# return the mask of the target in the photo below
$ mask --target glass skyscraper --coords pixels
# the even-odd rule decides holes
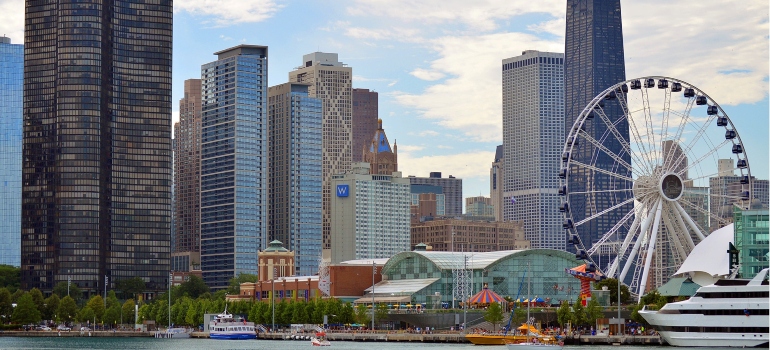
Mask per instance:
[[[620,0],[568,0],[566,16],[565,59],[564,63],[565,79],[565,135],[567,135],[582,111],[594,97],[611,86],[625,80],[625,70]],[[613,191],[611,190],[632,188],[626,181],[610,175],[581,168],[571,168],[568,186],[570,192],[596,191],[592,196],[585,196],[586,200],[570,200],[570,210],[576,223],[628,199],[631,195],[629,191]],[[578,227],[578,235],[585,246],[589,247],[623,218],[624,213],[632,211],[632,203],[603,214],[598,220],[592,220]],[[587,141],[574,147],[571,157],[573,161],[585,164],[595,164],[598,168],[627,177],[632,176],[627,169],[615,167],[616,161]],[[630,153],[624,152],[620,141],[597,117],[585,124],[587,133],[596,140],[603,140],[602,145],[631,165]],[[613,121],[622,138],[629,141],[629,127],[621,109],[618,99],[604,101],[603,113]],[[619,237],[624,237],[627,227],[619,229]],[[569,244],[568,249],[575,250]]]
[[[24,46],[20,44],[11,44],[10,38],[0,36],[0,199],[0,258],[0,264],[20,266],[21,196],[22,125],[23,71],[23,54]]]
[[[101,293],[107,280],[111,290],[120,279],[139,277],[145,281],[146,292],[166,290],[169,282],[169,263],[171,211],[171,97],[172,0],[37,0],[27,2],[25,22],[25,57],[22,233],[21,237],[22,289],[39,288],[45,292],[69,278],[88,294]]]
[[[268,50],[267,46],[240,45],[214,53],[218,59],[201,67],[202,92],[201,169],[201,218],[201,265],[204,280],[209,287],[216,289],[226,288],[230,279],[241,273],[258,274],[257,252],[266,246],[267,231],[268,135],[267,93]]]
[[[322,249],[322,148],[322,103],[320,99],[309,97],[307,84],[297,83],[286,83],[268,88],[268,98],[270,139],[269,150],[269,224],[270,240],[279,240],[290,250],[294,251],[294,264],[296,274],[302,276],[317,275]]]

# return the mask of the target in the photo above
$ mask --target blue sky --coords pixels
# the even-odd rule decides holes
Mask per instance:
[[[353,67],[354,87],[379,91],[379,112],[390,140],[398,142],[400,170],[406,175],[427,176],[431,170],[464,178],[464,196],[489,195],[488,173],[495,147],[502,141],[500,61],[528,49],[563,52],[565,0],[524,1],[496,0],[463,1],[459,0],[352,0],[348,1],[214,0],[175,0],[173,98],[175,111],[182,96],[184,79],[200,77],[200,65],[215,60],[214,52],[240,44],[268,45],[269,49],[269,86],[287,82],[289,71],[300,64],[302,55],[316,51],[338,53],[341,61]],[[676,1],[653,0],[641,2],[622,1],[627,77],[658,75],[675,77],[691,83],[705,91],[727,112],[742,137],[752,165],[752,174],[763,179],[768,179],[768,5],[766,1],[720,1],[686,0]],[[5,33],[17,44],[23,40],[23,0],[0,0],[0,34]]]

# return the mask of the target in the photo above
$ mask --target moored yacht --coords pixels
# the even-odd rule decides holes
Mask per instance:
[[[256,338],[255,326],[253,322],[248,322],[243,319],[234,319],[232,315],[227,313],[227,307],[225,307],[225,311],[217,316],[210,323],[209,328],[210,339],[226,339],[231,340],[254,339]]]
[[[667,343],[674,346],[703,347],[768,347],[769,342],[770,306],[768,299],[770,295],[770,286],[767,281],[768,269],[763,269],[752,279],[721,279],[712,285],[700,287],[695,295],[685,301],[669,303],[658,311],[640,310],[639,314],[648,322],[655,327]]]

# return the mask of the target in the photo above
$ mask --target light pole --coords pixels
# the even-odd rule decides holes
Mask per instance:
[[[173,277],[173,271],[171,271],[169,275],[168,294],[168,329],[172,328],[171,327],[171,288]]]
[[[274,297],[275,291],[275,282],[277,273],[277,269],[275,266],[273,269],[273,278],[271,282],[272,292],[271,296],[272,318],[272,325],[271,329],[274,333],[275,331],[275,295]]]
[[[374,328],[375,320],[375,299],[374,295],[375,289],[375,285],[376,263],[373,257],[372,264],[373,268],[372,277],[372,318],[371,323],[372,327],[371,328],[373,332],[375,328],[375,326]]]

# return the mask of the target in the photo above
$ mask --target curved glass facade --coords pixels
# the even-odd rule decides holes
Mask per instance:
[[[172,1],[168,0],[29,0],[26,5],[25,30],[25,71],[22,245],[22,288],[50,291],[57,282],[71,280],[89,294],[102,290],[106,276],[112,284],[118,280],[137,276],[144,279],[148,291],[165,290],[168,282],[169,260],[171,161],[171,102]]]
[[[20,266],[21,188],[22,117],[23,59],[23,45],[17,44],[11,44],[9,38],[4,37],[0,39],[0,199],[0,257],[0,264]]]
[[[504,297],[509,296],[515,300],[518,295],[522,300],[527,298],[527,279],[525,274],[530,268],[531,292],[532,297],[536,296],[554,304],[564,300],[575,300],[580,291],[580,281],[564,271],[582,264],[571,254],[563,251],[548,249],[533,249],[527,250],[502,251],[485,253],[476,253],[417,251],[399,253],[391,258],[382,269],[383,279],[392,280],[425,279],[438,278],[437,281],[411,295],[413,303],[431,303],[430,297],[440,293],[443,301],[451,304],[454,285],[453,269],[460,269],[466,266],[472,273],[472,287],[470,296],[481,291],[485,283],[493,291]]]

